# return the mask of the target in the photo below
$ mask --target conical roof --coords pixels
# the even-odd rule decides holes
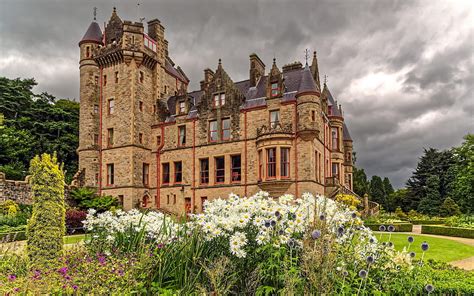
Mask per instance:
[[[86,32],[83,37],[79,43],[79,45],[86,42],[102,44],[102,32],[98,23],[94,21],[93,20],[89,26]]]
[[[352,141],[352,139],[346,124],[344,122],[343,127],[343,140],[346,141]]]
[[[319,92],[319,90],[313,78],[313,76],[307,64],[306,65],[302,74],[300,84],[298,89],[298,93],[306,92],[311,91],[315,91]]]

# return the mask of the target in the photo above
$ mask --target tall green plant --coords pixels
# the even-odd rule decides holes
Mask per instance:
[[[27,227],[27,250],[30,261],[32,267],[40,267],[45,266],[56,258],[62,253],[63,243],[63,236],[65,232],[65,222],[64,173],[58,162],[56,155],[43,154],[32,159],[30,166],[31,182],[33,197],[33,211]]]

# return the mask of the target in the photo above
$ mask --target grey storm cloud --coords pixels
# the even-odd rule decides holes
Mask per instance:
[[[248,55],[255,51],[269,67],[274,56],[279,66],[298,60],[304,62],[304,49],[317,50],[321,75],[327,75],[331,91],[343,108],[354,141],[358,166],[365,168],[368,175],[388,176],[397,188],[403,186],[413,170],[425,147],[433,147],[443,149],[458,145],[466,133],[474,131],[474,87],[473,28],[474,10],[472,1],[432,1],[348,0],[277,1],[237,0],[152,0],[140,2],[139,16],[149,20],[157,17],[165,25],[171,58],[187,72],[193,90],[198,87],[205,68],[216,68],[218,59],[222,58],[224,67],[235,82],[248,77]],[[34,77],[39,84],[34,91],[46,91],[60,98],[78,99],[79,82],[78,59],[78,43],[92,19],[93,6],[98,8],[98,21],[101,25],[108,20],[115,5],[122,19],[137,20],[136,1],[123,0],[107,1],[0,0],[0,75],[10,77]]]

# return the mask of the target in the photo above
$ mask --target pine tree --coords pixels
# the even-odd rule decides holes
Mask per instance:
[[[385,208],[386,208],[387,205],[386,201],[384,188],[382,179],[378,176],[374,175],[372,178],[370,182],[370,194],[369,194],[372,201],[374,201],[378,203]]]
[[[384,192],[385,194],[384,198],[386,202],[385,208],[389,211],[392,212],[395,210],[396,206],[393,200],[390,198],[394,191],[393,187],[388,177],[384,177],[383,182]]]
[[[455,164],[453,167],[453,171],[455,178],[452,188],[453,190],[453,197],[456,202],[460,206],[462,211],[468,213],[474,213],[474,134],[469,134],[464,137],[465,140],[461,146],[453,149]]]
[[[362,197],[364,194],[369,193],[369,183],[365,172],[364,169],[359,169],[355,167],[354,166],[353,177],[353,188],[355,193]]]
[[[32,268],[39,268],[43,267],[62,254],[63,244],[63,236],[65,233],[65,221],[64,174],[57,161],[56,155],[43,154],[32,159],[30,167],[31,181],[31,186],[33,197],[33,208],[32,215],[28,222],[27,229],[27,250]]]
[[[447,197],[444,201],[440,208],[439,214],[441,215],[439,216],[445,217],[457,215],[461,214],[460,208],[459,207],[453,199],[449,197]]]
[[[442,202],[442,198],[440,192],[440,181],[438,175],[432,175],[427,178],[426,184],[425,195],[421,200],[418,206],[418,212],[432,216],[438,215],[439,209]]]

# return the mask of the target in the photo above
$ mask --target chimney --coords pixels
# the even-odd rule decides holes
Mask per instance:
[[[148,36],[153,39],[153,40],[158,41],[160,33],[160,26],[161,28],[160,22],[158,19],[154,19],[147,22],[148,26]]]
[[[249,74],[250,82],[250,87],[255,87],[261,77],[265,75],[265,65],[259,57],[254,53],[253,53],[249,56],[250,58],[250,76]]]
[[[206,84],[210,82],[213,78],[214,77],[214,73],[211,69],[207,68],[204,71],[204,81]]]

